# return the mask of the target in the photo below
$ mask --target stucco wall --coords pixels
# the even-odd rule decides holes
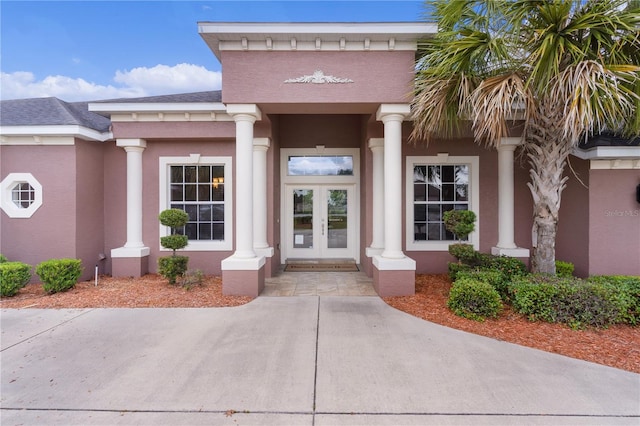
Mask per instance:
[[[568,177],[567,186],[562,194],[556,242],[556,259],[573,263],[575,268],[575,275],[583,277],[589,275],[589,189],[583,185],[589,185],[589,162],[572,156],[569,158],[573,172],[568,168],[564,173]]]
[[[323,145],[327,148],[359,148],[361,140],[360,115],[302,115],[293,114],[279,116],[280,129],[279,136],[281,148],[314,148],[318,145]]]
[[[640,182],[640,174],[637,170],[597,170],[591,169],[589,183],[590,190],[589,199],[589,251],[590,263],[589,271],[591,275],[610,274],[633,275],[640,276],[640,205],[635,198],[636,187]]]
[[[76,247],[76,257],[82,259],[84,267],[83,278],[88,279],[94,275],[96,263],[101,274],[104,270],[104,262],[98,260],[100,253],[104,254],[104,232],[103,228],[104,218],[104,168],[103,155],[104,147],[103,143],[76,140],[76,203],[77,207],[75,243]]]
[[[390,103],[407,102],[412,89],[412,83],[414,64],[414,51],[362,52],[332,51],[316,52],[303,51],[297,52],[253,52],[221,51],[221,61],[223,65],[222,84],[224,88],[222,99],[224,103],[277,103],[292,104],[305,103],[316,104],[331,103],[335,104],[364,103]],[[285,80],[313,74],[317,70],[321,70],[326,75],[354,80],[352,83],[316,84],[284,83]]]
[[[432,142],[428,145],[404,143],[403,156],[434,156],[440,153],[447,153],[451,156],[479,156],[480,203],[478,215],[479,225],[479,248],[481,252],[490,252],[492,247],[496,245],[498,238],[498,190],[497,186],[498,174],[497,151],[479,146],[470,138],[462,138],[455,140],[440,140]],[[417,273],[447,273],[447,262],[456,260],[446,251],[406,251],[406,254],[417,262]],[[403,220],[403,243],[406,247],[406,238],[404,234],[406,224]],[[406,163],[403,161],[403,178],[406,173]],[[403,190],[406,194],[406,179],[403,179]],[[405,218],[406,203],[403,203],[403,218]]]
[[[76,208],[76,191],[75,146],[5,146],[0,147],[1,180],[11,173],[31,173],[42,186],[42,206],[29,218],[9,218],[3,210],[0,217],[0,252],[10,260],[24,262],[34,266],[43,261],[55,258],[75,258],[77,254],[75,245],[76,237],[76,220],[78,212]],[[32,281],[39,281],[34,268]]]

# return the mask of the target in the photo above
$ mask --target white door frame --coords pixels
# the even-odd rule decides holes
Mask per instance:
[[[290,217],[288,194],[289,189],[293,187],[312,187],[316,186],[325,187],[335,185],[337,190],[343,187],[350,187],[352,196],[349,202],[349,210],[353,235],[353,257],[356,263],[360,262],[360,163],[359,155],[360,150],[356,148],[325,148],[320,146],[316,148],[284,148],[280,150],[281,188],[281,215],[280,219],[281,245],[281,260],[282,264],[286,263],[287,258],[296,258],[290,252],[292,237],[292,217]],[[302,176],[289,176],[288,171],[288,160],[290,156],[339,156],[341,155],[350,155],[353,160],[353,175],[347,176],[342,175]],[[315,197],[319,202],[322,197]]]

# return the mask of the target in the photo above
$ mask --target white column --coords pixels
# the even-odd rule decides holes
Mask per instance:
[[[117,139],[116,145],[125,149],[127,155],[127,240],[123,248],[114,254],[118,257],[134,257],[148,254],[148,250],[143,243],[142,232],[143,217],[142,213],[143,199],[143,177],[142,154],[146,146],[146,141],[142,139]]]
[[[516,147],[522,143],[521,138],[517,137],[502,138],[498,150],[498,241],[497,246],[492,248],[492,253],[498,255],[506,255],[520,257],[527,257],[529,253],[527,249],[519,249],[515,243],[515,237],[514,230],[515,226],[514,213],[514,152]]]
[[[236,124],[236,237],[236,250],[234,254],[234,258],[252,258],[256,257],[253,247],[253,132],[254,124],[257,118],[255,105],[233,105],[237,108],[228,107],[228,111],[232,116]],[[230,108],[236,113],[231,113]]]
[[[369,141],[369,147],[372,152],[373,167],[372,174],[372,209],[372,241],[370,246],[366,251],[368,257],[381,254],[385,245],[385,229],[384,210],[385,206],[384,191],[384,139],[380,138],[371,138]]]
[[[269,138],[254,138],[253,143],[253,242],[254,252],[262,254],[263,251],[269,252],[269,245],[267,239],[267,152],[270,146]]]
[[[389,259],[401,259],[405,257],[402,248],[402,145],[402,122],[410,111],[409,105],[382,104],[378,110],[376,118],[384,123],[384,222],[385,226],[384,239],[384,250],[380,256]]]

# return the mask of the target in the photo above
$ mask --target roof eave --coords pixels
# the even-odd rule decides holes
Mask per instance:
[[[27,137],[31,136],[38,137],[49,137],[47,136],[77,138],[85,140],[102,142],[113,139],[113,135],[110,131],[104,132],[78,125],[25,125],[21,126],[0,126],[0,135],[2,135],[2,144],[10,144],[10,137]]]

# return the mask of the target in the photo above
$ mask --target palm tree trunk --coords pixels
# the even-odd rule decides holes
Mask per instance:
[[[529,159],[531,181],[527,184],[532,194],[534,207],[532,233],[532,240],[533,252],[531,260],[531,272],[555,274],[555,244],[561,199],[561,194],[566,185],[567,177],[562,175],[572,148],[570,143],[562,140],[561,131],[556,123],[561,121],[546,117],[536,123],[527,138],[527,155]]]

